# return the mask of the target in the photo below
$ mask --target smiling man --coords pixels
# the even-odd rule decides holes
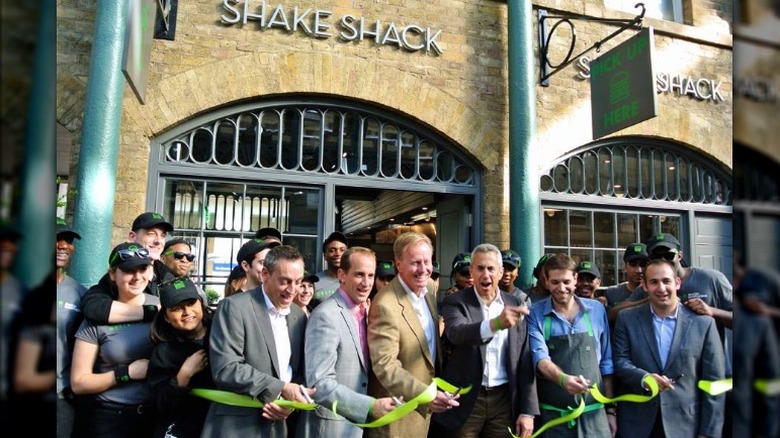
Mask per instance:
[[[304,260],[299,251],[291,246],[281,245],[272,249],[265,255],[262,273],[262,285],[246,292],[232,295],[219,303],[211,329],[209,358],[214,381],[218,389],[252,396],[265,404],[261,410],[216,403],[212,403],[204,425],[202,437],[232,437],[259,436],[275,438],[288,437],[286,420],[292,411],[274,403],[278,398],[306,403],[301,385],[304,375],[303,351],[306,317],[297,305],[291,305],[304,277]]]
[[[142,321],[151,322],[158,311],[158,306],[150,302],[140,306],[127,304],[119,301],[109,286],[109,279],[107,274],[101,278],[96,286],[91,287],[81,303],[84,318],[97,325]],[[128,234],[128,242],[135,242],[149,251],[149,257],[153,260],[152,269],[147,271],[150,280],[147,289],[147,293],[155,297],[159,296],[159,286],[176,278],[160,259],[168,233],[173,232],[174,228],[162,215],[154,212],[145,212],[136,217]]]
[[[436,323],[438,315],[434,287],[431,279],[433,246],[427,235],[415,232],[406,232],[396,238],[393,248],[398,275],[372,300],[368,325],[368,341],[373,373],[369,385],[369,395],[379,398],[395,396],[409,401],[427,389],[436,373],[441,369],[441,348]],[[423,437],[427,435],[430,423],[430,412],[442,412],[451,406],[458,406],[458,402],[450,398],[442,391],[438,391],[435,399],[429,404],[419,406],[415,411],[386,426],[366,430],[366,437]]]
[[[351,247],[342,256],[339,271],[340,286],[334,294],[321,303],[313,313],[307,325],[305,345],[306,379],[309,386],[316,389],[313,399],[320,406],[314,411],[307,414],[304,421],[308,436],[324,437],[361,438],[364,430],[352,423],[370,422],[384,415],[395,407],[390,397],[375,399],[367,395],[368,376],[371,368],[368,355],[367,328],[366,320],[369,295],[375,279],[376,261],[374,251],[364,247]],[[338,415],[329,409],[338,401]]]
[[[70,384],[70,370],[74,336],[81,321],[80,302],[87,289],[66,273],[74,251],[74,244],[76,239],[80,240],[81,236],[62,219],[58,218],[56,224],[56,238],[57,300],[59,304],[56,311],[57,325],[57,346],[56,389],[58,394],[57,405],[57,427],[58,433],[63,433],[69,436],[73,428],[75,417],[75,400]]]
[[[648,295],[649,303],[623,311],[618,315],[613,343],[616,375],[630,392],[641,393],[647,389],[642,381],[648,375],[657,382],[661,393],[647,403],[620,403],[618,409],[619,437],[655,437],[664,436],[695,437],[720,437],[724,419],[725,395],[711,396],[697,389],[698,380],[716,381],[724,378],[724,357],[714,318],[707,315],[698,315],[680,303],[678,296],[681,281],[672,262],[661,259],[649,261],[645,272],[643,286]]]
[[[533,304],[528,321],[534,366],[541,377],[537,381],[542,423],[558,418],[571,407],[578,406],[580,397],[585,397],[586,410],[577,420],[573,427],[563,424],[548,429],[544,436],[580,438],[587,437],[612,438],[616,430],[615,406],[608,406],[606,412],[603,406],[595,401],[589,391],[590,386],[596,382],[604,395],[612,398],[613,390],[612,380],[613,368],[609,326],[605,307],[596,300],[575,296],[577,278],[575,261],[565,254],[555,254],[547,259],[544,265],[545,276],[550,296]]]

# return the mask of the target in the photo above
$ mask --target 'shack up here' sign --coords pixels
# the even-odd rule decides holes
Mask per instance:
[[[652,62],[654,42],[653,28],[646,28],[590,63],[590,77],[593,139],[599,138],[653,117],[657,116],[657,99]]]

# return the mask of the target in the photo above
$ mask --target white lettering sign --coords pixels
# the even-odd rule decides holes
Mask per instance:
[[[778,91],[774,84],[770,79],[762,78],[740,78],[736,81],[734,89],[737,94],[749,99],[759,102],[774,103],[778,102]]]
[[[677,75],[671,75],[667,73],[657,73],[655,85],[657,93],[675,93],[682,96],[687,95],[702,100],[716,102],[725,100],[721,90],[722,82],[704,78],[696,79],[689,76]],[[591,73],[590,66],[590,59],[586,56],[582,56],[574,63],[579,70],[577,77],[584,80],[590,78]]]
[[[412,52],[422,51],[440,55],[444,52],[438,40],[443,31],[424,28],[414,24],[399,26],[392,22],[384,23],[380,20],[372,20],[347,14],[331,24],[330,19],[334,12],[325,10],[308,8],[302,11],[296,6],[290,11],[280,4],[270,8],[264,0],[259,2],[248,0],[223,0],[222,5],[224,13],[219,17],[223,23],[229,25],[240,24],[245,25],[250,21],[257,22],[261,30],[266,29],[278,29],[290,32],[301,31],[310,37],[326,39],[335,35],[343,42],[372,40],[377,45],[393,46]]]

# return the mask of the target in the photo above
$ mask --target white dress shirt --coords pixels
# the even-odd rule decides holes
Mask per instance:
[[[436,346],[437,328],[430,310],[425,299],[428,292],[427,288],[425,288],[424,292],[419,296],[408,287],[399,275],[398,279],[408,296],[424,330],[427,340],[428,347],[431,354],[431,357],[435,362],[436,358]]]
[[[263,295],[268,309],[275,343],[278,362],[281,369],[279,378],[288,384],[292,379],[292,368],[290,363],[291,355],[291,346],[286,317],[290,312],[289,308],[280,310],[275,308],[268,296],[263,288]]]
[[[493,333],[490,327],[491,320],[499,316],[503,310],[505,306],[499,291],[494,300],[488,305],[485,304],[481,296],[472,288],[475,295],[481,306],[483,316],[483,320],[480,326],[480,333],[481,337],[485,342],[490,338],[490,342],[486,345],[485,358],[482,381],[482,386],[489,387],[493,387],[501,385],[508,382],[508,378],[505,364],[508,345],[508,331],[503,329],[495,333]]]

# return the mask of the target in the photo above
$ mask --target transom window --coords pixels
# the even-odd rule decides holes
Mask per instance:
[[[656,200],[721,205],[731,205],[731,185],[727,174],[723,171],[689,156],[682,150],[676,150],[669,144],[654,144],[644,139],[640,142],[624,141],[614,144],[608,144],[576,153],[560,162],[540,179],[541,192],[576,194],[645,200]]]
[[[329,106],[325,104],[272,105],[231,114],[202,124],[163,143],[162,162],[225,167],[277,170],[422,182],[475,187],[475,171],[460,158],[433,140],[398,122],[356,109]]]

